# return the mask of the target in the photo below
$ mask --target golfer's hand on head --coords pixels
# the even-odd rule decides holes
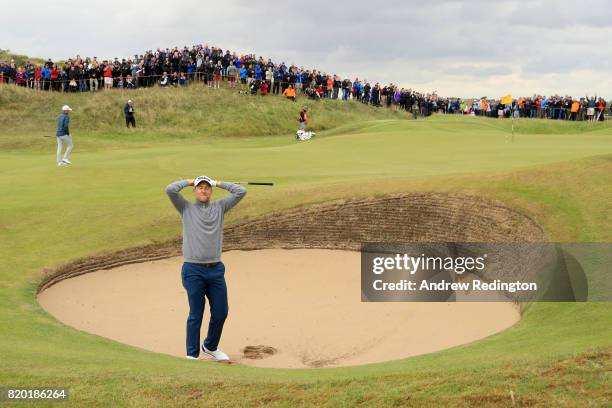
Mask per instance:
[[[211,178],[207,176],[203,175],[205,176],[202,176],[211,187],[215,187],[217,186],[217,182]]]

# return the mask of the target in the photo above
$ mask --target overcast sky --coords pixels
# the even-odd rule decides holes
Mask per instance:
[[[241,53],[251,52],[280,61],[350,77],[385,83],[391,82],[425,92],[437,90],[440,95],[469,97],[553,93],[579,95],[596,93],[612,98],[612,7],[607,0],[498,1],[484,0],[457,1],[441,0],[427,2],[409,0],[363,1],[279,0],[260,2],[241,0],[202,1],[188,0],[158,1],[147,2],[108,0],[97,2],[58,0],[52,1],[31,0],[25,3],[12,1],[3,3],[0,18],[0,48],[41,58],[66,59],[77,54],[101,58],[126,57],[152,49],[205,43]]]

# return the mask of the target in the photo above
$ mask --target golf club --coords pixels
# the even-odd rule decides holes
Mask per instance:
[[[231,182],[234,184],[254,185],[270,186],[274,186],[274,183],[270,182],[246,182],[242,181],[244,182]]]

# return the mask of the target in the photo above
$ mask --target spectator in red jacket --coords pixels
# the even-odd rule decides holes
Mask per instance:
[[[606,102],[601,96],[598,100],[596,107],[596,121],[603,121],[605,120],[604,113],[606,106]]]
[[[25,69],[23,68],[18,68],[15,75],[15,81],[16,85],[24,87],[26,86],[27,78],[26,80]]]
[[[111,89],[113,86],[113,68],[111,64],[107,64],[103,70],[104,84],[105,89]]]
[[[260,86],[260,95],[264,96],[268,94],[268,83],[265,81],[261,81]]]
[[[41,72],[42,70],[40,64],[37,64],[35,69],[34,72],[34,88],[37,89],[41,89],[42,74]]]
[[[318,98],[322,98],[324,95],[324,93],[323,88],[321,84],[319,84],[316,89],[316,96],[317,94]]]
[[[324,95],[328,98],[331,98],[333,93],[333,81],[331,77],[332,76],[327,76],[326,85],[326,94]]]
[[[54,66],[51,70],[50,76],[52,87],[55,91],[59,91],[61,88],[60,73],[60,69],[56,66]]]

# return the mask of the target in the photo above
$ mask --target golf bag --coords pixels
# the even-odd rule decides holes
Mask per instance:
[[[315,132],[309,131],[305,131],[301,129],[296,132],[295,137],[296,140],[301,141],[309,140],[313,137],[315,136]]]

